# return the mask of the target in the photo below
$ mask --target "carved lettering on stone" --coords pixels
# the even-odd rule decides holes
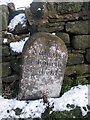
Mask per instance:
[[[64,76],[64,73],[68,56],[67,50],[65,45],[63,41],[59,38],[58,37],[53,35],[49,33],[37,33],[33,35],[26,43],[23,50],[23,63],[22,74],[22,78],[20,84],[20,90],[18,95],[18,99],[27,99],[25,100],[32,99],[38,99],[43,97],[43,94],[46,94],[48,98],[49,97],[59,97],[60,92]]]

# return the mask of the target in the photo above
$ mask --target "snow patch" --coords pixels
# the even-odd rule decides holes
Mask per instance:
[[[31,101],[25,102],[27,101],[21,101],[14,99],[4,99],[1,95],[0,97],[0,119],[5,118],[28,118],[32,117],[30,118],[35,118],[39,117],[40,118],[42,113],[45,111],[46,105],[46,103],[44,106],[43,101],[42,99]],[[72,88],[67,92],[59,98],[50,98],[49,100],[50,104],[54,103],[54,106],[53,111],[62,111],[67,110],[69,111],[74,108],[67,108],[67,104],[71,104],[70,105],[74,104],[75,108],[77,106],[81,108],[82,114],[84,116],[88,113],[86,112],[90,112],[90,110],[88,110],[87,105],[89,105],[88,102],[88,87],[90,87],[90,85],[78,85],[80,86],[76,86]],[[21,113],[20,115],[16,115],[15,113],[15,109],[18,109],[16,108],[22,109]],[[85,107],[86,109],[86,111],[82,108]]]
[[[24,13],[22,13],[20,14],[15,16],[10,22],[8,26],[9,30],[13,31],[15,29],[16,25],[21,24],[24,28],[25,25],[26,17]]]
[[[12,50],[13,51],[19,53],[21,53],[24,45],[26,41],[27,41],[29,37],[27,37],[17,42],[12,42],[10,43],[10,47]]]
[[[3,43],[7,43],[8,41],[8,39],[6,38],[4,38]]]
[[[52,33],[52,35],[56,35],[56,33]]]
[[[41,8],[38,8],[37,11],[41,11]]]

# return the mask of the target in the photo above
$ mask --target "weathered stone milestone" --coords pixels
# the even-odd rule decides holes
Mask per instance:
[[[37,33],[32,36],[31,36],[30,40],[27,41],[24,47],[23,52],[23,61],[22,74],[22,78],[20,84],[20,90],[18,95],[18,99],[23,99],[27,100],[32,99],[37,99],[42,98],[46,93],[47,97],[59,97],[60,92],[64,76],[64,73],[68,56],[67,50],[65,45],[63,41],[60,38],[49,33]]]

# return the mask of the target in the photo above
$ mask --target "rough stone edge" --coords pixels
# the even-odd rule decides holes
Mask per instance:
[[[1,41],[2,37],[2,32],[1,34],[2,28],[2,15],[0,15],[0,56],[2,56],[2,39]],[[2,95],[2,63],[0,66],[0,95]],[[1,59],[1,64],[2,62],[2,57]]]

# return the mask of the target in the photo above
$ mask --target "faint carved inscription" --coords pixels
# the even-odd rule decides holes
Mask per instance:
[[[26,43],[25,49],[23,53],[23,62],[22,79],[20,85],[20,89],[19,98],[22,99],[33,99],[42,98],[43,93],[47,93],[48,97],[58,97],[60,92],[61,87],[64,75],[65,65],[66,67],[67,56],[67,52],[66,48],[64,44],[59,38],[54,36],[50,34],[45,33],[38,33],[39,34],[34,35],[31,39],[31,40]],[[46,38],[45,35],[45,34],[46,34]],[[38,35],[40,34],[40,36]]]

